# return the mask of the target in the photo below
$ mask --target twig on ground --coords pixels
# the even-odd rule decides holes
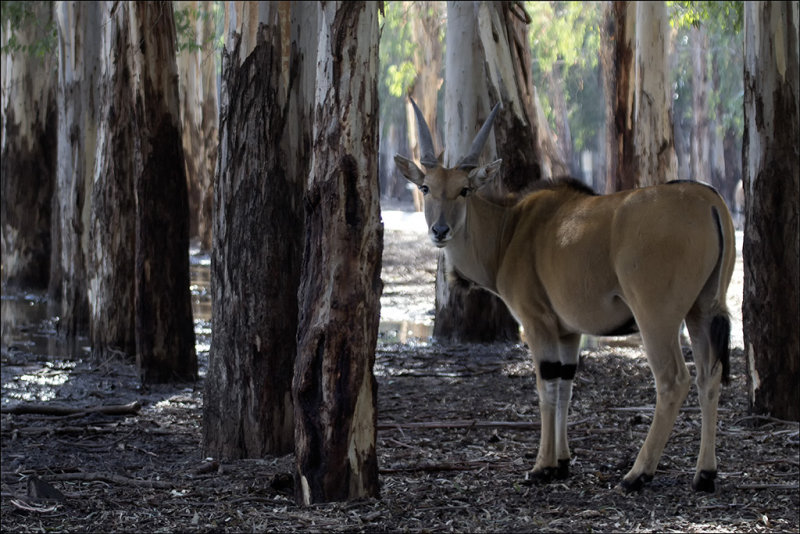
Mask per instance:
[[[139,412],[141,405],[137,400],[128,404],[120,405],[93,406],[78,408],[56,404],[21,403],[10,406],[0,408],[0,413],[4,413],[18,415],[28,414],[62,416],[70,416],[79,414],[98,413],[109,415],[124,415],[135,414]]]

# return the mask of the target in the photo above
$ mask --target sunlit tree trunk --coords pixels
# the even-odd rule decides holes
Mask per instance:
[[[373,372],[382,286],[380,275],[383,232],[380,215],[377,175],[378,127],[377,74],[378,64],[378,4],[370,2],[327,2],[320,7],[313,155],[305,199],[306,215],[305,251],[303,260],[298,337],[298,354],[293,385],[295,407],[296,465],[296,498],[302,504],[379,496],[376,444],[377,386]]]
[[[421,110],[429,127],[435,148],[441,146],[438,131],[437,110],[438,92],[442,82],[441,74],[442,64],[442,44],[439,39],[441,12],[440,2],[424,1],[422,2],[405,2],[408,10],[412,32],[417,46],[413,56],[417,77],[411,90],[412,96]],[[408,140],[414,157],[420,158],[419,143],[417,137],[416,117],[410,101],[406,100],[407,130]],[[420,190],[413,188],[412,193],[416,210],[421,212],[423,200]]]
[[[0,141],[0,223],[2,267],[2,284],[47,289],[50,275],[51,235],[51,199],[55,181],[57,144],[56,67],[56,53],[51,51],[40,57],[29,50],[9,51],[3,48],[2,96],[2,129]],[[20,45],[27,46],[41,41],[47,37],[48,25],[53,21],[52,2],[32,2],[23,8],[33,11],[33,22],[29,21],[15,32]],[[10,32],[10,26],[2,28],[4,46]]]
[[[213,51],[214,21],[212,14],[212,1],[180,1],[176,3],[176,10],[181,10],[189,19],[195,36],[194,47],[178,51],[179,90],[181,101],[181,122],[183,126],[183,147],[185,155],[190,207],[190,236],[199,239],[202,250],[210,250],[211,244],[213,191],[212,183],[215,170],[218,135],[217,119],[218,115],[215,55]]]
[[[798,4],[794,2],[754,2],[745,4],[744,25],[745,55],[744,82],[744,115],[743,166],[746,222],[743,248],[744,270],[743,321],[750,407],[756,412],[769,414],[782,419],[800,420],[800,333],[797,322],[800,305],[800,189],[800,161],[797,156],[800,139],[800,85],[798,49]]]
[[[677,159],[675,153],[671,109],[672,97],[671,82],[668,74],[669,26],[665,3],[660,2],[636,2],[637,13],[635,47],[635,88],[633,116],[634,141],[636,158],[638,165],[633,169],[638,172],[634,181],[637,186],[643,186],[666,182],[677,178]]]
[[[59,302],[59,331],[73,347],[77,336],[87,334],[89,322],[87,257],[89,253],[89,236],[91,225],[91,196],[99,123],[101,51],[103,20],[101,16],[102,4],[98,2],[57,2],[55,7],[59,41],[58,94],[58,162],[54,206],[58,219],[53,233],[54,239],[52,262],[60,267],[51,275],[50,294]]]
[[[635,2],[617,1],[607,8],[604,16],[603,31],[605,46],[601,46],[602,73],[607,100],[606,107],[607,126],[606,141],[606,152],[608,160],[606,180],[606,192],[661,183],[677,178],[677,158],[675,153],[671,111],[671,85],[668,78],[667,60],[669,35],[666,8],[663,2]],[[608,47],[613,42],[613,55]]]
[[[691,179],[703,181],[711,184],[711,164],[710,157],[713,132],[710,127],[709,108],[708,98],[711,87],[707,58],[709,51],[709,43],[708,36],[704,28],[692,28],[690,33],[692,72],[692,102],[693,116],[691,150]]]
[[[288,76],[282,76],[283,62],[282,16],[288,16],[275,2],[241,2],[228,5],[223,65],[220,122],[220,148],[214,190],[214,220],[211,272],[213,334],[204,394],[204,445],[206,454],[228,459],[290,453],[294,445],[293,414],[291,388],[296,349],[297,317],[297,293],[301,264],[303,225],[302,217],[303,141],[309,137],[297,110],[305,107],[289,106]],[[315,63],[315,49],[303,48],[307,42],[298,40],[294,69],[305,69],[306,62]],[[316,4],[297,3],[297,9],[315,12]],[[302,26],[301,31],[315,34],[314,26]]]

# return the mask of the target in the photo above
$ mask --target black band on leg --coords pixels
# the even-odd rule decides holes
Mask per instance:
[[[553,380],[561,378],[561,363],[557,361],[555,362],[547,361],[543,361],[539,363],[539,367],[540,375],[543,380]]]
[[[564,380],[573,380],[577,370],[577,364],[562,364],[560,372],[560,378]]]

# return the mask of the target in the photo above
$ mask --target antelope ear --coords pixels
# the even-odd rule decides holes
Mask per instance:
[[[484,186],[494,178],[498,172],[503,161],[499,159],[481,167],[477,167],[469,172],[468,178],[471,188],[478,189]]]
[[[425,175],[425,173],[410,160],[399,155],[399,154],[394,157],[395,164],[404,177],[419,187],[422,186]]]

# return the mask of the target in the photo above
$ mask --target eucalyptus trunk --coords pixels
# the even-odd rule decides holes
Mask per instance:
[[[800,161],[796,155],[800,143],[800,89],[798,47],[798,2],[754,2],[745,4],[744,29],[745,46],[743,171],[746,220],[743,245],[744,273],[743,322],[749,398],[751,410],[783,419],[800,420],[800,332],[796,326],[800,304],[800,185]]]
[[[51,244],[51,199],[55,181],[57,147],[56,54],[48,51],[42,58],[27,49],[9,50],[5,47],[10,31],[10,25],[2,29],[3,37],[2,123],[0,145],[0,246],[2,261],[2,285],[42,289],[47,289],[50,276]],[[39,44],[48,37],[49,26],[53,20],[52,2],[30,2],[25,8],[32,12],[33,20],[15,31],[18,44],[25,47]]]
[[[327,2],[319,6],[317,82],[312,163],[305,200],[305,248],[299,297],[298,355],[293,384],[295,411],[296,499],[303,504],[379,496],[376,443],[377,385],[373,372],[382,286],[380,275],[383,238],[377,176],[378,148],[378,122],[377,77],[378,61],[378,5],[371,2]]]
[[[214,221],[211,266],[212,314],[213,332],[204,397],[204,447],[207,454],[227,459],[260,457],[290,453],[294,447],[293,410],[291,387],[296,352],[297,302],[303,237],[302,194],[305,171],[303,149],[310,134],[305,130],[307,109],[287,87],[288,76],[282,76],[284,39],[289,40],[283,18],[289,13],[270,2],[241,2],[228,7],[222,78],[220,125],[220,148],[214,192]],[[304,38],[293,36],[296,54],[291,66],[301,88],[309,84],[303,77],[309,62],[313,65],[317,54],[308,39],[317,33],[305,22],[291,25]],[[297,3],[292,7],[296,13],[315,12],[316,4]]]
[[[88,280],[87,264],[90,251],[91,201],[98,132],[100,121],[102,29],[102,4],[98,2],[56,2],[56,15],[59,47],[58,52],[58,162],[54,202],[57,219],[53,232],[54,240],[52,262],[57,268],[51,269],[50,294],[58,302],[59,332],[74,350],[78,336],[88,334],[89,325]]]

